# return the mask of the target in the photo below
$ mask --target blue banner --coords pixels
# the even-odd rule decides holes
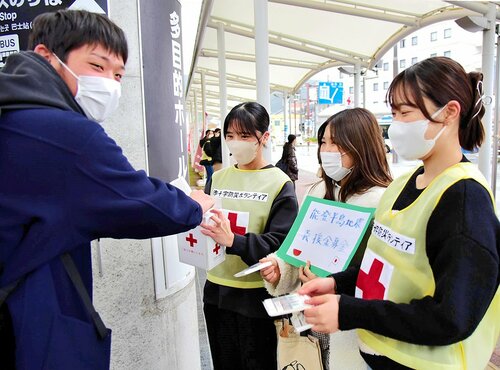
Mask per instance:
[[[343,104],[343,82],[319,82],[318,87],[318,104]]]

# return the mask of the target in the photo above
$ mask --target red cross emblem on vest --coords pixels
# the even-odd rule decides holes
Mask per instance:
[[[220,244],[216,243],[215,242],[215,246],[213,250],[211,251],[214,253],[217,255],[218,255],[221,248]]]
[[[370,250],[366,250],[361,267],[359,271],[356,286],[356,297],[357,297],[369,300],[374,299],[386,299],[387,293],[391,278],[392,278],[393,266],[382,258],[378,256]]]
[[[238,214],[234,212],[229,211],[227,217],[230,222],[230,226],[231,230],[234,234],[241,235],[245,235],[246,231],[246,227],[242,226],[239,226],[237,223],[238,218]]]

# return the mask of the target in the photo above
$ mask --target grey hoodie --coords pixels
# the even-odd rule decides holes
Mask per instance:
[[[4,67],[0,71],[0,115],[2,110],[15,109],[40,108],[52,108],[77,112],[84,114],[71,92],[66,84],[56,71],[45,58],[31,51],[23,51],[9,56]]]

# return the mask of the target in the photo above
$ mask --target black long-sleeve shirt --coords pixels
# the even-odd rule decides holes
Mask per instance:
[[[298,206],[294,188],[292,182],[286,182],[279,194],[274,200],[264,230],[261,234],[249,233],[242,235],[234,235],[234,241],[232,247],[226,249],[226,253],[240,256],[243,261],[249,266],[254,264],[271,253],[276,251],[284,240],[293,223],[298,212]],[[205,284],[203,302],[214,305],[222,309],[234,311],[249,317],[262,318],[269,317],[264,308],[262,301],[270,297],[265,288],[245,289],[236,288],[215,284],[207,280]],[[211,181],[205,187],[205,193],[210,194]],[[269,165],[264,168],[272,167]]]
[[[385,300],[363,300],[353,297],[359,268],[352,268],[344,272],[334,275],[337,286],[337,292],[341,293],[339,312],[339,326],[342,331],[357,328],[366,329],[385,336],[410,343],[435,346],[452,344],[465,339],[472,334],[484,315],[498,287],[500,279],[498,238],[500,234],[500,225],[493,208],[489,194],[480,184],[471,179],[458,181],[444,193],[429,219],[426,232],[426,250],[433,273],[436,286],[434,296],[413,300],[407,304],[398,304]],[[399,210],[409,206],[424,190],[416,188],[416,177],[423,172],[423,168],[414,174],[394,205],[393,210]],[[366,361],[373,369],[403,369],[407,368],[385,357],[362,354]]]

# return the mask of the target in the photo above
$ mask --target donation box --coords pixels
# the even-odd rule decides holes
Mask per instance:
[[[197,227],[189,231],[183,233],[177,234],[178,242],[179,260],[184,263],[198,267],[208,271],[225,260],[225,247],[218,244],[211,238],[202,234],[200,226]],[[204,216],[204,223],[209,223],[211,214],[208,212]]]

